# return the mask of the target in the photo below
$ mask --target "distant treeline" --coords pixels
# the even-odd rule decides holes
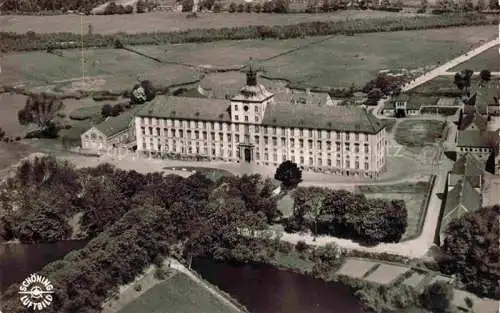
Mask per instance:
[[[89,33],[85,37],[85,46],[90,47],[115,47],[120,48],[126,45],[155,45],[172,43],[209,42],[227,40],[262,39],[270,38],[279,39],[297,38],[309,36],[341,35],[352,35],[362,33],[381,32],[464,26],[485,25],[499,23],[495,18],[487,18],[479,14],[469,14],[465,15],[435,16],[391,17],[373,19],[359,19],[335,21],[321,21],[309,22],[292,25],[260,26],[251,26],[227,28],[197,29],[191,29],[183,31],[168,32],[138,33],[131,34],[121,33],[106,35]],[[15,51],[29,51],[49,49],[70,49],[79,47],[81,43],[80,34],[72,33],[48,33],[44,34],[29,32],[21,34],[17,33],[0,32],[0,51],[4,52]]]
[[[68,11],[66,10],[82,11],[89,10],[97,6],[107,2],[107,0],[88,0],[84,1],[78,0],[27,0],[23,1],[15,0],[7,0],[3,2],[2,11],[37,12],[42,10],[57,11]]]

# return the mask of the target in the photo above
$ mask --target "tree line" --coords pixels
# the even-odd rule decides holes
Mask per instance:
[[[210,42],[224,40],[262,39],[272,38],[277,39],[299,38],[307,36],[320,36],[340,34],[352,35],[361,33],[393,31],[480,25],[496,24],[495,19],[473,14],[468,15],[438,16],[390,17],[371,19],[361,19],[307,22],[294,25],[256,26],[249,26],[228,28],[206,29],[191,29],[182,31],[146,33],[105,35],[101,34],[87,34],[84,38],[85,46],[90,47],[116,47],[118,41],[122,45],[152,45],[197,42]],[[23,34],[4,32],[0,32],[0,51],[4,52],[17,51],[24,51],[45,50],[49,47],[56,49],[65,49],[78,48],[80,44],[80,34],[70,33],[50,33],[42,34],[29,31]]]
[[[363,194],[356,194],[343,190],[334,190],[316,187],[299,187],[293,192],[294,204],[293,215],[285,221],[286,231],[298,231],[309,230],[315,235],[328,235],[356,240],[368,244],[377,244],[383,242],[398,242],[406,230],[407,224],[407,211],[404,201],[400,200],[389,201],[378,199],[367,199]]]

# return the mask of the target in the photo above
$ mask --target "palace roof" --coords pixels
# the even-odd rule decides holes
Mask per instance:
[[[461,147],[484,148],[493,148],[498,144],[499,136],[497,132],[491,131],[466,130],[465,130],[463,131],[458,131],[457,142],[457,146]]]

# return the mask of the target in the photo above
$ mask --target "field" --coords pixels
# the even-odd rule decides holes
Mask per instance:
[[[266,75],[273,78],[285,78],[295,83],[318,87],[350,87],[353,82],[356,86],[361,87],[383,69],[418,69],[427,66],[442,63],[469,50],[480,41],[492,38],[499,30],[493,26],[440,29],[383,33],[364,34],[353,36],[336,36],[331,39],[262,63]]]
[[[449,71],[460,71],[466,69],[471,69],[475,71],[475,72],[479,72],[484,69],[488,69],[493,72],[500,72],[500,58],[499,47],[498,46],[491,48],[480,54],[461,64],[453,68]]]
[[[182,273],[178,273],[173,277],[168,280],[157,285],[119,311],[119,313],[194,313],[233,313],[237,312],[227,306],[211,294],[204,288],[193,281]]]
[[[349,19],[372,18],[407,16],[414,16],[414,13],[400,13],[380,11],[364,11],[355,10],[321,14],[253,14],[243,13],[235,14],[223,13],[219,14],[203,13],[198,13],[198,19],[188,19],[185,14],[162,12],[156,12],[144,14],[100,16],[96,15],[83,17],[85,25],[92,25],[93,33],[110,34],[121,32],[131,33],[152,32],[162,32],[177,31],[196,28],[213,28],[238,27],[252,25],[285,25],[316,21],[331,21]],[[80,15],[40,16],[0,16],[0,24],[3,32],[11,32],[24,33],[30,31],[46,33],[61,32],[81,33]]]
[[[420,182],[416,184],[384,185],[375,186],[367,185],[366,186],[362,185],[356,187],[356,193],[363,193],[366,197],[371,199],[375,198],[389,200],[404,200],[408,214],[408,225],[406,230],[402,237],[402,239],[410,238],[418,234],[421,219],[425,213],[424,202],[427,195],[428,183],[426,182]]]
[[[124,50],[110,49],[86,49],[85,54],[86,65],[85,72],[88,84],[81,85],[82,70],[81,61],[81,52],[77,50],[69,50],[59,51],[61,55],[44,52],[31,52],[2,55],[2,74],[0,78],[0,85],[12,85],[23,84],[29,87],[38,87],[43,86],[47,89],[56,87],[63,90],[71,90],[76,89],[122,91],[126,89],[131,89],[140,79],[148,79],[162,87],[183,82],[194,81],[197,77],[195,71],[180,65],[164,65],[139,55]]]
[[[411,269],[405,267],[395,266],[393,265],[381,264],[376,270],[365,278],[365,280],[373,282],[384,285],[388,284],[401,275],[405,273]]]
[[[436,120],[406,120],[400,123],[399,123],[395,130],[395,135],[394,137],[397,143],[401,145],[413,147],[421,147],[428,144],[432,144],[441,139],[447,122]]]

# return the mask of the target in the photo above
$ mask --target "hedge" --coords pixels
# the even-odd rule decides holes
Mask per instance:
[[[117,40],[124,45],[153,45],[195,42],[210,42],[224,40],[260,39],[273,38],[277,39],[300,38],[305,36],[350,35],[361,33],[381,32],[453,27],[496,24],[497,20],[476,14],[440,16],[388,17],[376,19],[360,19],[333,21],[323,21],[309,22],[292,25],[262,26],[252,26],[210,29],[191,29],[183,31],[127,34],[119,33],[110,35],[96,34],[87,35],[85,40],[87,47],[114,47]],[[42,34],[31,32],[21,34],[9,32],[0,32],[0,51],[4,52],[13,51],[23,51],[44,50],[50,47],[57,49],[65,49],[78,48],[81,41],[80,34],[72,33],[50,33]]]

